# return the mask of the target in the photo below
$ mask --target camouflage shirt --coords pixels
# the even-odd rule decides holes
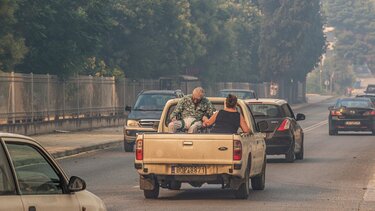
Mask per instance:
[[[184,97],[178,102],[178,103],[176,107],[172,113],[170,117],[171,119],[175,117],[179,114],[181,114],[182,119],[189,118],[187,117],[192,117],[198,120],[202,120],[203,116],[210,118],[215,110],[215,109],[211,102],[206,98],[204,96],[200,103],[196,106],[193,102],[192,97],[192,95],[188,95]]]

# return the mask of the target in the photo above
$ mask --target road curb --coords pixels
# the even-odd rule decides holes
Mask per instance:
[[[122,142],[122,140],[118,140],[114,141],[105,143],[88,146],[81,147],[74,149],[58,152],[54,152],[50,154],[56,159],[71,156],[92,151],[104,149],[118,147],[116,146],[121,146]]]

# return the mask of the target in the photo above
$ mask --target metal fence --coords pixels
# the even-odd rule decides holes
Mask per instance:
[[[51,121],[75,118],[86,118],[102,116],[124,115],[125,105],[133,105],[139,92],[143,90],[158,89],[164,88],[161,84],[161,80],[156,79],[148,80],[115,79],[114,77],[104,77],[78,76],[65,80],[61,80],[56,76],[46,75],[9,73],[0,72],[0,124],[31,123],[29,122]],[[175,81],[167,88],[172,89],[180,89],[185,93],[190,93],[196,86],[203,86],[206,90],[208,96],[216,96],[220,89],[236,88],[251,89],[255,90],[259,97],[269,97],[270,89],[270,83],[253,84],[249,83],[236,83],[232,82],[203,84],[199,81],[195,80],[188,81]]]

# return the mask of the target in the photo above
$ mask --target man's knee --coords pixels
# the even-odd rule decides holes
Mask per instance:
[[[181,125],[182,125],[180,121],[173,121],[175,122],[171,122],[168,124],[168,128],[170,133],[175,133],[179,128],[180,130]]]
[[[198,132],[198,128],[199,130],[202,126],[202,124],[199,120],[199,122],[196,122],[192,125],[190,127],[188,131],[188,133],[196,133]]]

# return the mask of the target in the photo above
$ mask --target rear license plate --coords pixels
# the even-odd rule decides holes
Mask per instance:
[[[171,166],[171,172],[172,174],[183,175],[202,175],[206,174],[206,170],[205,166]]]
[[[357,121],[347,121],[346,120],[345,125],[353,125],[354,126],[361,125],[361,122]]]

